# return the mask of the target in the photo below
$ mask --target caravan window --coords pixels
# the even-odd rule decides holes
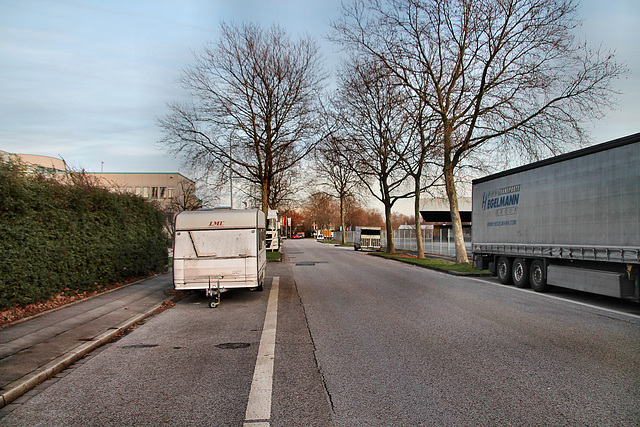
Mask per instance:
[[[255,240],[256,229],[234,229],[232,230],[212,230],[192,231],[190,232],[196,253],[198,257],[214,257],[221,258],[256,255]]]
[[[259,250],[261,250],[265,249],[266,234],[266,230],[264,229],[259,229]]]

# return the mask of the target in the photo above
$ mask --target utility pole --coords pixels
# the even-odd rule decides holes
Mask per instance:
[[[231,157],[232,155],[232,140],[230,136],[229,138],[229,164],[230,172],[229,170],[230,194],[230,208],[233,209],[233,186],[232,177],[233,173]]]

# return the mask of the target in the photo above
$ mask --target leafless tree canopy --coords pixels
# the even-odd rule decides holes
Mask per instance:
[[[398,84],[398,79],[392,75],[377,61],[353,57],[344,67],[341,73],[337,101],[337,108],[341,131],[345,134],[342,152],[352,161],[352,167],[363,185],[367,187],[371,195],[384,204],[388,236],[391,236],[391,209],[397,200],[408,197],[411,193],[406,184],[407,173],[402,167],[402,163],[410,149],[408,142],[410,137],[409,120],[406,108],[408,98],[406,90]],[[387,251],[394,252],[393,240],[389,238],[387,242]]]
[[[464,157],[500,148],[504,154],[515,152],[534,159],[565,150],[584,140],[582,125],[584,120],[600,116],[612,101],[611,81],[625,72],[609,52],[601,52],[575,40],[572,32],[578,25],[575,2],[568,0],[356,0],[344,6],[342,18],[333,23],[333,38],[352,52],[378,60],[411,91],[422,99],[440,121],[438,138],[442,151],[441,161],[454,224],[459,261],[466,261],[458,210],[454,176]]]
[[[349,143],[335,134],[325,139],[318,147],[316,155],[316,166],[319,173],[322,177],[320,185],[328,189],[327,193],[339,200],[340,222],[341,230],[346,230],[346,213],[349,197],[354,197],[356,190],[361,186],[356,172],[352,166],[355,161],[350,150],[344,149]],[[346,244],[345,237],[345,233],[342,233],[342,244]]]
[[[306,38],[293,42],[281,28],[273,26],[268,31],[251,24],[236,26],[221,24],[221,39],[213,46],[206,47],[196,58],[194,65],[184,70],[181,81],[184,87],[191,92],[193,100],[190,104],[171,103],[171,113],[158,121],[164,132],[163,141],[174,151],[183,155],[192,164],[220,172],[232,168],[235,175],[260,189],[260,198],[263,210],[269,209],[273,182],[284,183],[284,178],[278,181],[278,177],[290,169],[312,150],[318,140],[320,124],[318,102],[325,78],[317,45],[312,39]]]

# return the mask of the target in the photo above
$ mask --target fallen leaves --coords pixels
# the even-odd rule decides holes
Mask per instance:
[[[119,288],[123,286],[137,281],[141,279],[140,277],[135,277],[121,283],[119,282],[102,287],[97,290],[80,292],[71,290],[67,287],[64,291],[55,295],[47,301],[18,306],[6,308],[0,310],[0,328],[17,321],[42,314],[88,298],[103,293]]]

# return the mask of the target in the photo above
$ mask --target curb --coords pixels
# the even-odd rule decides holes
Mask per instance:
[[[164,301],[145,312],[135,316],[119,325],[115,329],[111,329],[97,336],[91,341],[80,345],[72,350],[32,372],[17,380],[7,386],[8,390],[4,392],[0,396],[0,408],[4,407],[23,395],[44,381],[51,378],[61,371],[74,363],[95,349],[107,343],[124,330],[134,325],[152,314],[162,306]]]
[[[399,258],[386,257],[381,255],[377,255],[374,253],[370,254],[370,255],[394,261],[400,262],[418,267],[427,269],[455,276],[464,277],[489,277],[493,275],[490,273],[480,273],[482,272],[474,273],[466,273],[449,270],[445,270],[432,267],[415,263]]]

